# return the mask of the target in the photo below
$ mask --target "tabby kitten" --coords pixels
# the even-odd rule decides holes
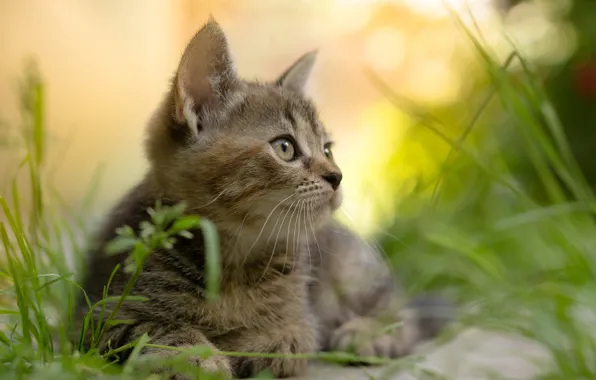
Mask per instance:
[[[273,82],[257,82],[240,79],[237,75],[224,33],[212,18],[191,40],[182,57],[171,88],[149,124],[146,151],[151,166],[144,178],[115,207],[98,235],[88,264],[85,287],[92,303],[101,300],[103,288],[116,264],[122,263],[126,255],[107,256],[104,252],[105,244],[115,237],[115,228],[126,225],[137,228],[140,222],[149,219],[146,209],[157,201],[172,205],[183,200],[188,203],[188,212],[206,217],[215,223],[219,232],[222,266],[220,298],[216,303],[205,300],[203,240],[199,232],[191,239],[180,239],[172,250],[158,250],[149,257],[131,294],[146,296],[149,301],[124,303],[116,318],[135,322],[109,327],[100,344],[100,351],[123,346],[147,332],[155,344],[182,347],[206,345],[218,350],[285,354],[310,353],[320,350],[355,350],[358,354],[394,357],[407,354],[418,340],[436,331],[437,325],[423,331],[420,327],[421,318],[411,309],[403,309],[389,270],[372,247],[332,219],[332,213],[340,206],[342,174],[332,155],[332,141],[313,105],[301,92],[315,60],[315,52],[304,55]],[[248,377],[268,368],[279,378],[302,374],[307,364],[305,360],[214,356],[207,359],[193,358],[192,362],[206,370],[221,371],[227,376]],[[120,295],[130,276],[120,269],[112,280],[109,294]],[[379,332],[384,325],[402,320],[402,326],[384,335]],[[172,351],[149,348],[142,351],[145,355],[168,356]],[[126,360],[126,350],[119,359]]]

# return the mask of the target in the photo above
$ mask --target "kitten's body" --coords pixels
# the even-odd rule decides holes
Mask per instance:
[[[200,232],[192,240],[180,239],[172,250],[151,253],[132,292],[150,298],[147,302],[124,303],[116,318],[135,322],[109,328],[100,345],[101,350],[120,347],[148,332],[155,344],[184,347],[205,344],[224,351],[291,353],[313,352],[317,350],[348,349],[354,338],[364,338],[383,324],[403,320],[403,326],[391,334],[358,341],[356,350],[361,354],[393,357],[407,353],[421,336],[415,316],[403,312],[393,279],[377,252],[346,228],[331,220],[331,215],[341,202],[340,186],[341,174],[328,149],[328,136],[312,104],[300,93],[314,59],[314,54],[307,54],[283,74],[275,83],[263,84],[241,80],[236,76],[223,33],[214,21],[210,21],[192,40],[183,57],[172,89],[150,123],[147,147],[151,168],[145,178],[117,205],[98,236],[96,248],[91,255],[85,287],[93,303],[97,302],[115,265],[122,262],[127,255],[107,256],[103,251],[105,244],[115,236],[115,229],[126,224],[136,229],[140,222],[149,219],[146,209],[159,200],[168,205],[186,200],[190,211],[212,220],[217,226],[221,245],[222,273],[220,299],[213,304],[204,298],[204,251]],[[269,367],[277,377],[301,374],[306,362],[292,359],[226,358],[217,356],[205,360],[195,359],[196,364],[208,369],[219,369],[236,376],[249,376]],[[121,294],[129,276],[120,270],[113,279],[109,294]],[[169,355],[171,351],[144,349],[145,354]]]

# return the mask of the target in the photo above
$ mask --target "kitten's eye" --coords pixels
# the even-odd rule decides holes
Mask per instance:
[[[296,150],[293,143],[289,139],[285,138],[281,138],[276,140],[271,143],[276,153],[279,157],[285,161],[291,161],[295,158],[296,154]]]
[[[330,146],[326,146],[325,148],[324,146],[324,152],[325,156],[329,159],[331,159],[333,156],[331,149],[331,147]]]

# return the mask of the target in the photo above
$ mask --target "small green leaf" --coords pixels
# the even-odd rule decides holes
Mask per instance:
[[[142,221],[139,226],[140,230],[139,236],[144,240],[145,240],[149,239],[152,235],[156,233],[156,227],[152,224],[147,221]]]
[[[6,309],[0,309],[0,315],[18,315],[19,313],[19,311]]]
[[[122,227],[120,227],[115,230],[118,235],[128,237],[134,237],[135,235],[134,231],[130,226],[126,225]]]
[[[106,245],[106,252],[110,254],[116,254],[129,251],[133,249],[133,247],[137,244],[138,240],[134,238],[124,237],[120,237],[113,240]]]
[[[169,230],[170,233],[175,233],[179,232],[183,230],[189,230],[198,227],[200,222],[200,217],[189,215],[191,216],[185,216],[181,217],[175,221],[173,225]]]
[[[11,345],[11,343],[8,337],[1,331],[0,332],[0,342],[1,342],[6,345],[9,346]]]
[[[125,320],[113,320],[107,321],[106,325],[109,326],[113,326],[121,324],[125,324],[130,325],[135,323],[135,320],[133,319],[129,319]]]
[[[183,201],[171,207],[164,209],[165,213],[164,218],[165,216],[165,223],[168,223],[182,217],[183,214],[186,208],[186,202]]]
[[[181,230],[183,231],[179,231],[178,235],[187,239],[191,239],[195,236],[192,233],[186,230]]]
[[[153,224],[156,226],[161,226],[164,224],[165,216],[164,211],[160,210],[159,211],[155,211],[151,216]]]

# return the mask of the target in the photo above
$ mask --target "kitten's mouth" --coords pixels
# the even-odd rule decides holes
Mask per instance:
[[[343,198],[341,187],[334,191],[330,199],[331,210],[334,212],[335,211],[340,208]]]
[[[329,191],[312,194],[306,194],[301,197],[296,198],[283,202],[277,206],[278,212],[284,219],[293,220],[303,213],[314,222],[322,222],[329,218],[335,211],[339,209],[342,203],[343,199],[341,187],[334,191]]]
[[[317,197],[310,202],[312,205],[312,211],[318,214],[321,216],[326,217],[328,213],[332,213],[339,209],[341,205],[343,200],[343,195],[340,187],[337,190],[332,192],[331,194],[327,194]]]

